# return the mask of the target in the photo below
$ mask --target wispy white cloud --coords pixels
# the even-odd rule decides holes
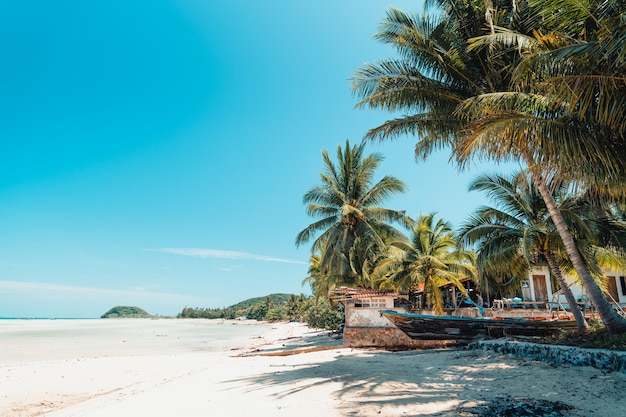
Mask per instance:
[[[105,288],[65,285],[46,282],[37,282],[0,280],[0,293],[7,293],[29,291],[39,293],[43,292],[52,293],[54,292],[59,293],[87,296],[108,295],[106,296],[137,296],[158,298],[187,299],[189,296],[178,294],[147,291],[141,287],[135,287],[128,289]]]
[[[255,260],[267,262],[272,262],[307,265],[307,263],[302,261],[285,258],[280,258],[243,252],[196,248],[160,248],[158,249],[147,249],[147,250],[186,256],[205,258],[234,259],[232,260]]]

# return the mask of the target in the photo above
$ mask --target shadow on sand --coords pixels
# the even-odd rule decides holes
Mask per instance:
[[[298,336],[281,339],[268,345],[264,344],[240,354],[237,356],[289,356],[295,354],[334,349],[343,347],[342,336],[329,331],[311,331],[310,333]]]
[[[526,401],[522,398],[511,398],[506,391],[507,378],[528,377],[524,361],[501,357],[497,359],[480,352],[459,350],[417,351],[404,352],[354,351],[343,349],[316,362],[307,362],[301,354],[299,360],[278,357],[267,372],[249,377],[227,381],[240,387],[245,386],[248,392],[270,388],[274,398],[281,399],[297,394],[307,395],[304,391],[330,383],[334,388],[333,399],[337,405],[337,412],[343,416],[437,416],[442,417],[495,415],[490,413],[489,405],[495,399],[503,396],[515,403]],[[548,414],[499,414],[508,416],[527,415],[573,416],[579,414],[562,414],[554,409]],[[517,395],[529,395],[519,391]]]

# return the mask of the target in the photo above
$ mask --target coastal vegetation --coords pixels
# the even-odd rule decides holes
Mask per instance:
[[[551,337],[547,337],[540,340],[541,344],[547,344],[573,346],[582,348],[601,349],[615,350],[622,351],[626,351],[626,334],[610,334],[602,327],[592,325],[590,330],[583,333],[562,332],[561,334]]]
[[[257,297],[248,299],[224,308],[194,308],[186,307],[176,316],[179,318],[203,318],[214,319],[218,318],[231,319],[242,318],[258,320],[265,320],[268,316],[275,317],[279,320],[289,320],[297,316],[298,312],[297,300],[301,298],[294,295],[280,293],[278,294],[273,294],[263,297]]]
[[[181,318],[230,319],[244,318],[252,320],[275,321],[304,321],[311,327],[332,330],[338,330],[344,319],[343,311],[331,306],[327,300],[321,297],[313,298],[304,295],[284,294],[271,294],[267,296],[248,299],[225,308],[195,308],[185,307],[176,317]]]
[[[138,307],[132,306],[117,306],[110,309],[100,317],[103,318],[151,318],[152,316],[144,310]]]
[[[437,314],[443,315],[443,299],[439,288],[448,284],[456,286],[463,294],[468,295],[462,281],[466,279],[476,279],[475,256],[474,252],[460,248],[452,232],[450,225],[441,219],[436,219],[435,213],[426,215],[422,215],[415,221],[408,219],[408,225],[411,235],[410,241],[400,240],[389,242],[390,247],[400,249],[396,255],[387,257],[379,263],[375,271],[376,275],[385,278],[380,288],[390,287],[396,290],[405,293],[414,288],[416,283],[424,284],[419,308],[427,308],[427,300]]]
[[[394,49],[396,57],[365,65],[355,71],[351,84],[358,101],[357,108],[404,114],[369,130],[360,145],[338,147],[336,166],[324,150],[322,182],[304,195],[307,214],[318,219],[296,235],[296,246],[313,240],[308,278],[315,297],[327,297],[334,287],[345,285],[403,291],[422,288],[422,302],[442,313],[437,289],[444,285],[459,285],[462,278],[471,278],[482,290],[503,294],[516,291],[533,266],[548,265],[571,306],[575,305],[562,274],[578,277],[609,335],[626,334],[626,320],[605,296],[606,283],[600,269],[607,266],[623,269],[626,239],[623,209],[626,199],[626,69],[623,38],[626,31],[624,2],[545,0],[514,1],[428,1],[422,16],[390,8],[374,38]],[[452,161],[463,170],[475,160],[518,162],[524,172],[515,179],[481,176],[470,187],[496,197],[498,208],[481,208],[454,234],[445,221],[422,213],[416,222],[404,212],[381,207],[386,198],[405,190],[400,180],[386,176],[372,188],[374,172],[383,158],[377,154],[366,158],[363,147],[370,141],[382,142],[408,135],[414,137],[416,161],[426,160],[435,150],[450,149]],[[589,324],[577,313],[580,331],[585,331]],[[407,230],[408,237],[391,223]]]
[[[467,242],[478,243],[480,257],[478,262],[484,276],[491,276],[499,281],[508,280],[512,271],[516,271],[514,277],[524,277],[528,275],[532,267],[542,263],[549,265],[553,276],[557,279],[560,290],[564,292],[569,305],[576,319],[580,330],[588,329],[588,325],[580,309],[573,294],[565,280],[557,259],[557,254],[562,245],[540,195],[532,187],[526,187],[529,179],[518,174],[509,179],[499,176],[493,177],[486,175],[479,177],[470,185],[470,189],[484,191],[504,209],[489,207],[480,208],[461,229],[459,233]],[[560,209],[568,203],[566,198]],[[516,288],[520,284],[514,280]]]
[[[532,181],[524,171],[506,177],[497,175],[480,175],[470,185],[470,190],[485,191],[496,207],[482,207],[461,226],[459,232],[462,241],[476,245],[479,254],[478,265],[482,277],[489,277],[498,283],[491,282],[492,288],[498,288],[497,284],[508,280],[508,287],[514,290],[520,286],[519,278],[528,276],[533,266],[548,265],[559,289],[564,295],[581,331],[587,330],[589,326],[582,313],[564,275],[576,276],[544,201],[532,185]],[[623,251],[613,249],[620,246],[619,236],[626,236],[625,224],[602,215],[598,217],[599,209],[587,194],[574,195],[565,188],[563,183],[549,184],[557,205],[563,216],[580,252],[598,284],[604,288],[602,268],[613,268],[626,269],[626,264]],[[490,284],[487,279],[480,284],[483,289],[488,288]],[[607,230],[611,231],[608,236],[604,236]],[[511,276],[518,278],[511,280]]]

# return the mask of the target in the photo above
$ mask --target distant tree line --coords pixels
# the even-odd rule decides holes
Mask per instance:
[[[273,294],[265,297],[253,298],[225,308],[194,308],[186,307],[176,316],[180,318],[235,319],[243,317],[253,320],[280,321],[299,321],[306,322],[310,327],[337,330],[344,321],[344,313],[340,306],[331,306],[327,300],[319,297],[314,299],[301,294],[297,296],[293,294]]]

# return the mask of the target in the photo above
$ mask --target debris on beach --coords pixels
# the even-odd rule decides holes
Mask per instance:
[[[501,397],[477,406],[466,408],[462,406],[459,410],[459,416],[476,417],[491,417],[495,416],[508,417],[569,417],[574,416],[573,412],[575,408],[562,402],[537,399]]]

